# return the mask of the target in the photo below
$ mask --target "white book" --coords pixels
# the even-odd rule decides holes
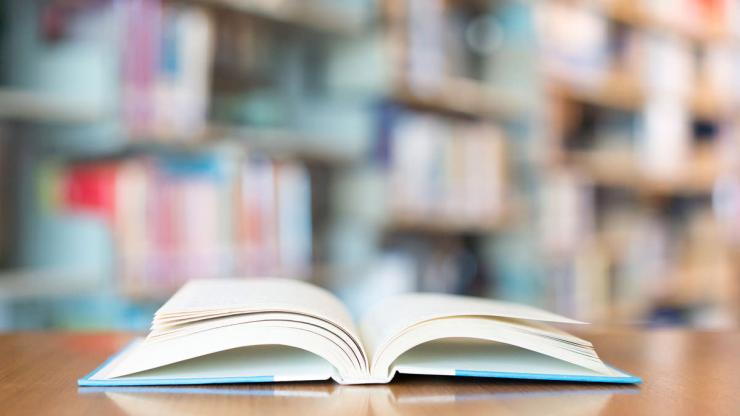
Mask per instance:
[[[150,333],[145,339],[137,339],[94,371],[77,382],[82,386],[124,386],[239,383],[323,380],[332,379],[341,384],[389,383],[396,373],[435,375],[619,383],[640,383],[639,378],[612,368],[601,361],[590,342],[568,334],[546,323],[583,324],[577,321],[528,306],[491,300],[440,294],[406,294],[389,297],[368,310],[358,326],[354,323],[344,305],[327,291],[301,281],[273,278],[249,279],[207,279],[190,281],[155,314]]]

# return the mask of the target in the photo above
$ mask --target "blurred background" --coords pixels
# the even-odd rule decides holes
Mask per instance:
[[[155,310],[188,278],[243,276],[286,276],[327,286],[357,312],[384,295],[413,290],[469,294],[526,303],[599,324],[682,325],[709,328],[737,327],[740,317],[740,1],[736,0],[273,0],[4,0],[0,5],[0,329],[146,329]]]

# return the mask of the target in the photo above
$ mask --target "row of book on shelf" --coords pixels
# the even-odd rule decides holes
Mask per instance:
[[[613,154],[611,161],[620,160],[625,163],[622,168],[603,164],[602,168],[618,176],[621,170],[634,170],[639,177],[663,183],[677,183],[699,171],[695,181],[706,191],[723,161],[717,149],[731,145],[737,130],[736,122],[730,117],[730,109],[740,103],[740,95],[736,94],[740,80],[734,69],[740,61],[740,44],[733,42],[697,42],[669,31],[644,30],[639,27],[622,27],[584,2],[561,2],[541,2],[537,7],[538,26],[543,44],[541,48],[546,72],[560,80],[579,85],[565,88],[576,89],[582,87],[598,96],[595,103],[601,113],[595,116],[594,106],[584,106],[575,112],[581,119],[579,123],[569,123],[572,129],[563,133],[565,140],[586,138],[590,145],[577,147]],[[713,2],[705,2],[708,9],[726,7]],[[711,161],[693,170],[701,158]],[[616,110],[608,103],[617,101]],[[695,14],[704,17],[709,11]],[[696,9],[692,6],[681,11]]]
[[[731,41],[696,43],[691,38],[667,31],[651,30],[638,27],[626,27],[618,24],[597,7],[590,7],[584,2],[551,1],[538,3],[535,10],[544,67],[546,72],[560,79],[587,87],[598,87],[608,82],[616,74],[627,75],[637,85],[628,85],[633,88],[641,88],[649,95],[669,95],[676,99],[688,100],[695,92],[690,87],[699,85],[720,102],[738,103],[740,96],[736,93],[740,80],[734,70],[740,60],[740,43]],[[732,13],[688,12],[697,9],[714,9],[714,3],[727,3],[716,8],[738,10],[738,2],[724,1],[687,1],[687,7],[674,6],[674,2],[645,2],[650,5],[661,3],[660,10],[654,13],[658,16],[668,16],[679,13],[690,19],[700,19],[702,27],[717,29],[721,23],[713,20],[732,17]],[[740,19],[735,21],[726,21],[725,25],[740,30]]]
[[[188,2],[169,2],[162,0],[137,0],[123,3],[119,9],[122,37],[120,51],[121,121],[128,137],[144,141],[192,141],[209,134],[209,121],[261,126],[282,127],[316,123],[303,120],[301,114],[309,110],[296,107],[296,102],[304,95],[321,94],[310,90],[322,83],[323,73],[314,69],[323,67],[323,57],[304,56],[300,49],[313,47],[293,32],[245,13],[231,13],[219,7],[209,8]],[[295,71],[302,72],[306,77],[294,77]]]
[[[403,69],[404,81],[411,90],[422,95],[435,92],[444,88],[450,79],[469,79],[496,85],[500,79],[502,67],[510,64],[504,56],[508,48],[515,47],[512,38],[528,31],[529,23],[527,19],[522,19],[521,11],[506,2],[477,3],[465,2],[450,2],[442,0],[406,0],[393,3],[395,15],[391,16],[398,35],[396,47],[401,48],[399,67]]]
[[[67,162],[54,167],[52,177],[54,199],[51,204],[58,215],[93,215],[105,219],[114,241],[119,286],[123,293],[136,297],[166,296],[187,280],[194,278],[246,275],[282,275],[300,278],[309,276],[312,254],[310,174],[302,164],[288,161],[274,161],[259,155],[243,152],[206,152],[195,154],[133,156],[115,160]]]
[[[214,51],[215,25],[210,13],[201,7],[174,3],[165,3],[160,0],[123,1],[118,9],[122,28],[121,67],[121,102],[122,120],[131,137],[147,139],[186,139],[204,132],[210,97],[211,69]]]
[[[498,221],[504,210],[504,201],[506,189],[505,138],[503,131],[494,124],[478,121],[463,121],[421,113],[393,107],[385,119],[384,133],[380,140],[380,148],[385,150],[384,161],[387,165],[390,194],[390,210],[397,219],[433,219],[440,222],[456,223],[465,226],[489,226]]]
[[[551,175],[541,204],[543,208],[539,234],[553,294],[558,304],[552,306],[562,313],[597,321],[623,321],[648,320],[663,308],[684,313],[683,309],[692,309],[693,315],[676,318],[675,322],[721,326],[732,322],[736,313],[735,302],[740,286],[736,281],[731,232],[725,228],[729,223],[717,220],[717,206],[706,196],[684,197],[674,200],[670,207],[660,208],[641,205],[634,195],[622,190],[594,187],[586,177],[564,171]]]

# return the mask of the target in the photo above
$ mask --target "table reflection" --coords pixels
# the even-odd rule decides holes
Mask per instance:
[[[544,409],[551,415],[583,415],[600,413],[614,395],[637,393],[638,389],[630,386],[583,386],[570,384],[498,383],[482,383],[463,380],[459,383],[431,383],[411,379],[388,385],[345,386],[323,383],[302,383],[241,386],[151,387],[79,388],[79,394],[101,395],[109,399],[126,414],[139,415],[177,414],[184,415],[210,413],[222,415],[243,414],[258,411],[261,415],[281,412],[308,415],[343,414],[446,414],[472,412],[495,412],[507,414],[542,414]]]

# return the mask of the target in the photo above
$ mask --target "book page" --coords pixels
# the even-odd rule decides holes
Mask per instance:
[[[304,349],[324,358],[344,377],[356,379],[367,372],[367,359],[358,334],[347,310],[335,297],[325,290],[300,281],[275,278],[252,278],[248,279],[207,279],[191,281],[178,291],[155,315],[150,335],[144,342],[116,364],[108,376],[118,377],[152,369],[234,348],[274,344]]]
[[[341,374],[356,377],[363,374],[339,345],[328,338],[328,334],[322,334],[299,322],[265,321],[251,323],[247,325],[233,325],[196,333],[163,341],[151,342],[147,341],[139,342],[127,349],[114,360],[106,364],[92,379],[102,380],[134,375],[189,360],[205,358],[207,361],[214,354],[245,347],[284,346],[302,350],[322,358]],[[277,357],[269,359],[276,367],[288,364]],[[233,361],[232,365],[245,371],[249,369],[242,363]],[[282,347],[276,347],[274,351],[281,351]]]
[[[428,343],[444,339],[456,338],[469,341],[473,343],[480,341],[491,343],[500,343],[531,351],[607,375],[611,375],[611,371],[604,365],[595,353],[591,344],[586,341],[575,342],[548,335],[543,335],[540,330],[534,331],[522,321],[506,321],[491,317],[474,316],[476,317],[455,317],[434,319],[412,326],[378,349],[377,353],[373,356],[371,372],[375,379],[392,375],[392,368],[411,350]],[[465,350],[449,350],[450,355],[458,358]]]
[[[346,333],[337,330],[335,326],[321,319],[305,315],[297,315],[293,313],[267,312],[244,313],[200,320],[191,323],[171,325],[160,329],[154,329],[147,337],[147,342],[160,342],[190,336],[197,333],[204,332],[213,333],[214,329],[237,325],[247,325],[257,322],[268,322],[291,323],[298,329],[303,329],[320,334],[344,350],[346,354],[358,368],[365,368],[365,357],[359,349],[353,348],[354,342]]]
[[[206,313],[226,314],[231,311],[240,312],[255,312],[276,311],[293,312],[321,318],[332,322],[353,335],[358,334],[348,311],[340,301],[327,291],[301,281],[279,278],[267,277],[263,278],[233,279],[211,279],[191,280],[155,313],[155,322],[164,319],[186,316],[196,316]]]
[[[203,380],[267,378],[271,381],[316,380],[326,380],[334,375],[334,369],[328,361],[316,355],[300,349],[276,345],[263,345],[231,349],[155,368],[127,376],[117,377],[118,381],[135,380],[141,381],[154,380],[167,380],[175,383],[179,380],[190,382],[194,379]],[[98,374],[97,379],[103,378]]]
[[[581,322],[529,306],[493,300],[461,296],[425,293],[410,293],[392,297],[374,306],[363,315],[361,325],[361,331],[366,350],[370,357],[374,358],[378,349],[406,329],[416,324],[426,321],[440,318],[460,316],[486,316],[538,321],[578,324],[583,324]]]
[[[395,363],[395,372],[410,374],[492,377],[516,377],[537,379],[541,376],[556,376],[566,380],[578,380],[591,378],[600,379],[604,378],[604,373],[573,364],[544,354],[507,344],[493,342],[473,341],[465,339],[445,339],[424,344],[414,348],[401,356]],[[614,370],[610,377],[623,378],[633,378],[634,376]],[[449,353],[454,350],[456,354]]]

